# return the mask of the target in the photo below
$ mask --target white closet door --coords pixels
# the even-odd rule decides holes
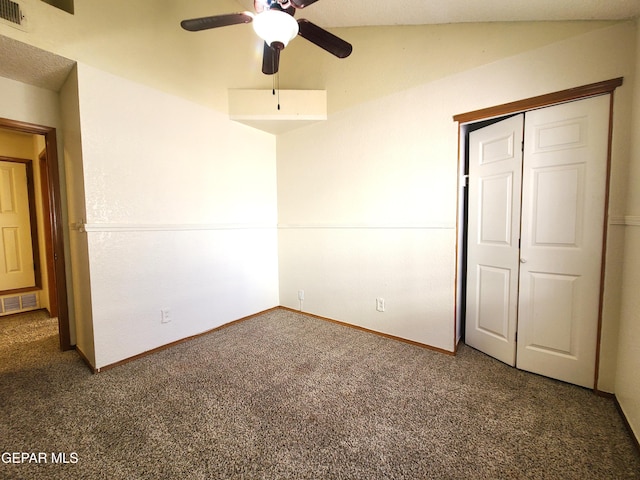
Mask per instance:
[[[523,115],[520,114],[471,133],[469,139],[469,184],[467,276],[467,302],[465,342],[470,345],[510,365],[515,365],[516,355],[515,340],[517,321],[519,251],[518,245],[519,235],[522,162]]]
[[[525,119],[525,140],[523,182],[517,361],[518,368],[587,387],[593,388],[597,337],[608,144],[610,95],[596,97],[527,112]]]

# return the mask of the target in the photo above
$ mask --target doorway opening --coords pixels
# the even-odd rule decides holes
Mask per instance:
[[[46,273],[40,282],[47,285],[47,304],[50,315],[58,319],[59,344],[62,350],[69,350],[73,348],[71,342],[67,293],[64,249],[60,184],[56,132],[55,128],[8,119],[0,119],[0,129],[11,132],[36,136],[38,141],[33,143],[41,143],[43,147],[34,160],[39,171],[40,180],[39,184],[33,183],[33,188],[39,192],[41,217],[40,223],[41,229],[33,226],[34,234],[40,238],[34,238],[34,242],[44,247],[37,247],[37,252],[38,262]]]

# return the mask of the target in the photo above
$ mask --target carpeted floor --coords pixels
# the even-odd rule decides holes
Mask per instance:
[[[640,458],[611,400],[594,396],[590,391],[513,369],[463,345],[455,358],[288,311],[275,310],[94,376],[74,352],[59,352],[55,321],[38,314],[0,319],[0,479],[390,479],[640,479]],[[6,452],[33,453],[28,463],[12,463],[17,458]]]

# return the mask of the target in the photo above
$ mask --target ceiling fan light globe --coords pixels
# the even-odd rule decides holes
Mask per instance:
[[[275,42],[279,42],[285,46],[294,38],[298,35],[298,22],[289,14],[279,10],[267,10],[255,15],[252,23],[255,33],[269,45],[271,45]]]

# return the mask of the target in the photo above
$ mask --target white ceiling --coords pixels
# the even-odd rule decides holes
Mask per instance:
[[[505,21],[548,21],[571,20],[618,20],[640,16],[640,0],[321,0],[297,12],[296,17],[305,18],[325,28],[383,25],[409,25]],[[237,0],[242,10],[253,11],[253,0]]]

